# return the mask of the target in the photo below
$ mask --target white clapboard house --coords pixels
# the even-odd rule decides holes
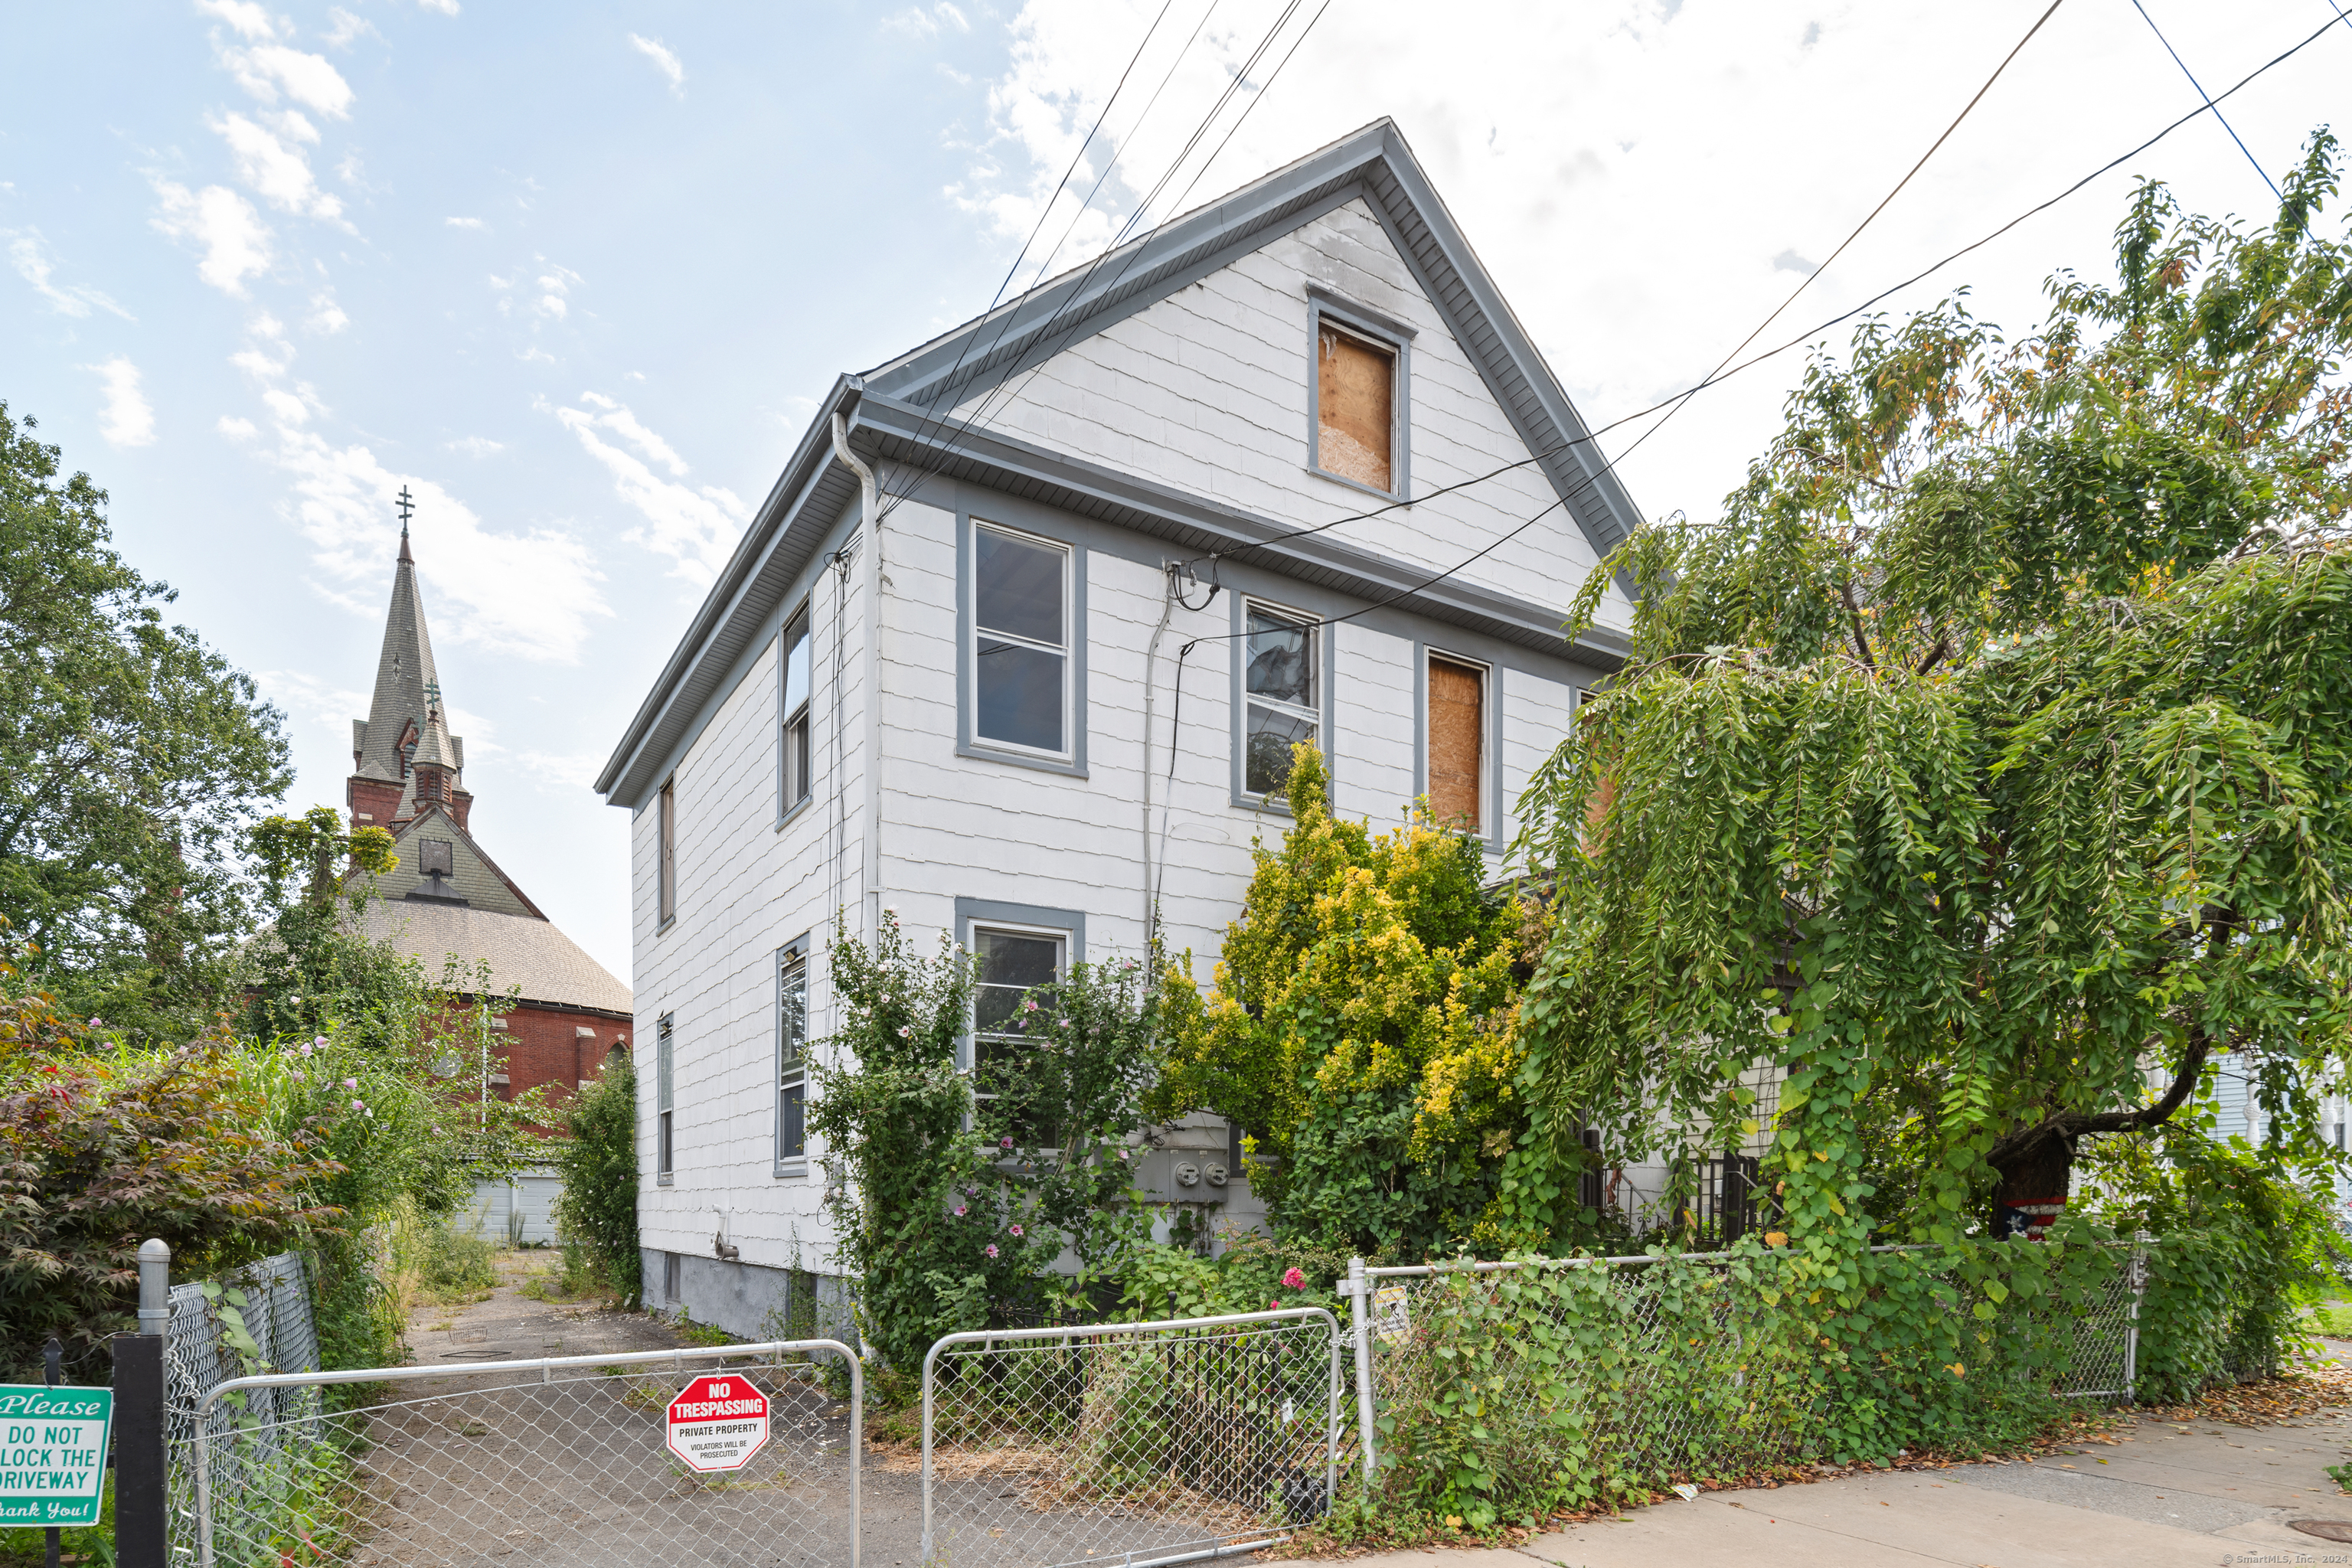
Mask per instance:
[[[1499,864],[1524,779],[1565,733],[1579,691],[1617,667],[1628,606],[1614,597],[1582,642],[1563,641],[1565,607],[1636,518],[1571,405],[1392,124],[1384,120],[1164,226],[1004,308],[834,386],[613,753],[596,787],[633,815],[634,961],[647,1300],[748,1335],[791,1320],[787,1299],[839,1301],[819,1158],[803,1131],[809,1044],[833,1026],[824,952],[837,910],[863,935],[890,909],[924,952],[945,931],[976,955],[983,992],[1046,980],[1073,962],[1140,953],[1156,899],[1165,939],[1203,982],[1251,876],[1253,838],[1278,839],[1286,817],[1266,799],[1298,738],[1328,752],[1339,811],[1391,824],[1418,795],[1469,824]],[[1202,1116],[1154,1132],[1143,1175],[1169,1203],[1244,1221],[1255,1213],[1223,1125]]]

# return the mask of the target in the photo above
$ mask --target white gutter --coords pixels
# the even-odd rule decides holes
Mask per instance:
[[[861,531],[864,535],[861,559],[866,626],[861,651],[861,684],[865,722],[864,769],[866,798],[861,882],[861,920],[869,943],[878,942],[881,925],[880,828],[881,825],[882,742],[881,677],[882,593],[880,524],[877,474],[849,447],[846,414],[837,409],[832,417],[832,443],[835,455],[859,478],[861,488]]]

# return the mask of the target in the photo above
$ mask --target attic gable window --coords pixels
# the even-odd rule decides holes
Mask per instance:
[[[1315,367],[1310,391],[1312,467],[1317,472],[1387,495],[1406,494],[1407,373],[1409,328],[1310,290],[1310,314]]]

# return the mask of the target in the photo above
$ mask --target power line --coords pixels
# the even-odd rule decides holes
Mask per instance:
[[[1112,92],[1107,100],[1094,124],[1077,148],[1055,189],[1042,207],[1031,232],[1017,253],[993,296],[987,310],[982,312],[983,317],[1002,301],[1004,292],[1019,271],[1032,246],[1035,243],[1053,210],[1054,205],[1063,193],[1094,140],[1100,132],[1133,70],[1141,58],[1174,1],[1163,0],[1163,4],[1121,74]],[[1061,245],[1091,202],[1094,192],[1099,190],[1102,181],[1098,178],[1093,190],[1089,192],[1087,202],[1081,204],[1078,212],[1073,215],[1070,224],[1054,248],[1039,265],[1039,278],[1043,277],[1045,267],[1050,264],[1052,255],[1058,252]],[[961,345],[957,358],[942,385],[951,384],[971,345],[979,336],[976,331]],[[1116,159],[1106,161],[1104,173],[1106,176]],[[1017,312],[1017,306],[1014,310],[1007,312],[1005,327]],[[1001,342],[1005,326],[1000,326],[997,342]],[[1023,299],[1036,286],[1034,279],[1030,289],[1024,289]],[[925,431],[928,435],[929,414],[927,410]],[[989,353],[993,353],[995,343],[992,342]],[[1148,102],[1144,112],[1148,114],[1150,107]],[[1142,117],[1139,115],[1137,124],[1140,123]],[[1214,10],[1214,0],[1210,9]],[[1177,57],[1181,59],[1182,51]],[[1164,87],[1166,79],[1160,84]]]
[[[1090,262],[1038,330],[1035,342],[1045,342],[1073,302],[1085,298],[1087,286],[1102,264],[1127,244],[1130,235],[1183,165],[1297,10],[1302,0],[1289,0],[1168,166],[1110,242]],[[1009,377],[984,395],[972,414],[950,437],[938,459],[941,462],[953,456],[964,435],[986,426],[995,409],[1014,399],[1056,349],[1049,349],[1015,385]],[[1179,206],[1280,74],[1331,2],[1325,0],[1206,160],[1199,166],[1178,201]],[[1116,289],[1163,223],[1136,242],[1109,287]],[[891,505],[912,496],[929,478],[929,471],[919,471]],[[1018,309],[1018,303],[1006,315],[1007,323]],[[949,396],[943,382],[940,399]]]
[[[2204,91],[2194,74],[2172,46],[2140,0],[2130,0],[2135,8],[2147,24],[2160,44],[2202,99]],[[2215,117],[2271,191],[2274,199],[2283,199],[2275,182],[2247,147],[2226,118],[2216,109]]]
[[[2222,93],[2207,99],[2199,108],[2171,122],[2139,145],[2104,164],[2050,198],[1911,277],[1810,331],[1709,376],[1685,392],[1620,417],[1580,437],[1451,488],[1457,489],[1527,466],[1560,450],[1591,441],[1612,429],[1668,406],[1816,337],[1996,239],[2165,139],[2172,132],[2302,50],[2344,18],[2339,16],[2250,73]],[[1345,616],[1328,617],[1311,624],[1320,626],[1341,624],[1392,604],[1451,577],[1517,536],[1566,503],[1563,496],[1455,565]],[[1334,526],[1343,519],[1234,548],[1254,548]],[[1207,641],[1229,640],[1248,635],[1244,633],[1212,634],[1192,639],[1187,647]],[[1604,459],[1600,473],[1612,471],[1618,459]],[[1220,552],[1199,559],[1213,560],[1228,552]]]

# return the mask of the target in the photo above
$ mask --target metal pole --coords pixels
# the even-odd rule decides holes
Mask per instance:
[[[1376,1466],[1371,1357],[1372,1285],[1366,1273],[1365,1260],[1360,1256],[1350,1258],[1345,1293],[1352,1297],[1358,1414],[1361,1466],[1366,1495],[1370,1495]]]
[[[849,1360],[852,1388],[849,1441],[851,1448],[850,1475],[851,1533],[850,1568],[859,1568],[862,1545],[861,1483],[863,1444],[863,1391],[862,1359],[851,1354]],[[926,1546],[928,1550],[929,1500],[927,1483],[925,1496]],[[926,1482],[928,1479],[929,1424],[925,1422]]]
[[[168,1344],[170,1247],[152,1237],[138,1248],[140,1332],[113,1335],[115,1495],[114,1546],[119,1568],[165,1568],[168,1547],[168,1383],[165,1360]]]
[[[171,1247],[160,1238],[151,1238],[142,1243],[137,1255],[139,1279],[139,1333],[143,1336],[164,1337],[168,1331]]]
[[[933,1448],[935,1363],[941,1345],[936,1342],[925,1356],[921,1377],[921,1458],[920,1471],[922,1511],[921,1547],[918,1568],[931,1568],[934,1548],[933,1483]]]
[[[62,1345],[58,1339],[52,1335],[44,1345],[45,1386],[56,1388],[62,1384]],[[45,1552],[47,1568],[59,1568],[61,1547],[60,1529],[53,1526],[45,1530]]]
[[[2125,1341],[2125,1393],[2127,1405],[2136,1404],[2137,1362],[2139,1336],[2138,1324],[2148,1278],[2147,1247],[2154,1238],[2149,1232],[2137,1231],[2134,1236],[2134,1250],[2128,1268],[2128,1281],[2131,1290],[2131,1300],[2128,1307]]]

